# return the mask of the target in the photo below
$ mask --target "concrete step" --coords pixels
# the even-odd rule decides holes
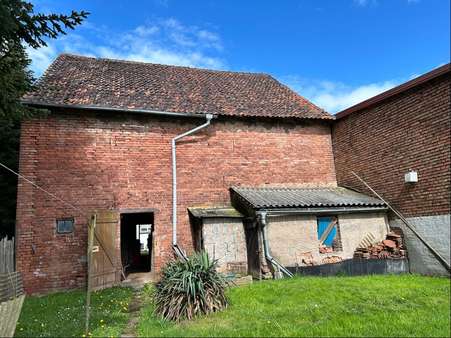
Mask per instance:
[[[155,274],[152,272],[146,272],[142,273],[130,273],[127,277],[126,279],[121,282],[121,285],[134,288],[135,289],[141,289],[145,284],[155,282],[156,280]]]

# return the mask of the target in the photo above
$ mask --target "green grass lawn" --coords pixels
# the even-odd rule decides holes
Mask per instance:
[[[150,302],[142,308],[136,333],[142,336],[450,336],[450,279],[405,275],[400,276],[328,277],[304,277],[275,281],[256,282],[251,285],[232,288],[228,291],[231,303],[225,311],[178,324],[161,321],[153,315],[153,308]],[[22,312],[15,336],[82,336],[84,332],[84,313],[85,293],[80,290],[39,297],[27,297]],[[128,309],[133,293],[129,288],[113,288],[94,293],[92,299],[91,333],[95,336],[119,336],[125,329],[130,317]]]
[[[450,336],[450,280],[446,278],[436,278],[405,275],[399,276],[329,277],[330,278],[305,277],[276,281],[268,281],[240,287],[232,288],[229,292],[231,304],[225,311],[191,321],[177,324],[165,322],[154,318],[152,304],[142,309],[141,317],[138,330],[141,336],[397,336]]]
[[[80,337],[84,334],[85,322],[85,291],[71,291],[69,292],[63,292],[41,297],[26,297],[16,330],[15,335],[19,337],[55,336],[59,337],[64,336],[76,336]],[[92,293],[91,300],[92,307],[90,324],[90,333],[95,336],[119,336],[123,330],[128,321],[128,306],[133,294],[130,288],[112,288]]]

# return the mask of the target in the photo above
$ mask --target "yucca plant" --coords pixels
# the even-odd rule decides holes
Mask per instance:
[[[156,314],[167,320],[178,321],[184,319],[191,319],[200,314],[206,314],[218,311],[226,307],[228,303],[225,293],[227,283],[224,277],[216,271],[216,267],[217,261],[210,260],[206,252],[200,252],[192,255],[185,261],[178,260],[168,263],[163,269],[161,281],[157,284],[154,296],[155,310]]]

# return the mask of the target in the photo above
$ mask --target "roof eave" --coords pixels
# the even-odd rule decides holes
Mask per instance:
[[[347,116],[357,111],[365,109],[370,107],[378,103],[410,89],[432,80],[447,73],[451,72],[451,64],[449,63],[429,72],[386,91],[371,98],[361,102],[342,111],[337,113],[334,119],[338,120]]]
[[[359,213],[380,212],[384,212],[388,210],[387,206],[368,206],[364,207],[348,206],[343,207],[329,207],[319,208],[315,207],[297,208],[296,207],[290,208],[270,208],[272,207],[264,208],[256,208],[254,212],[262,211],[266,211],[269,216],[301,215],[309,215],[313,214],[317,215],[322,214],[340,214]]]
[[[35,107],[52,108],[67,109],[88,110],[99,111],[122,112],[142,114],[160,115],[178,117],[188,117],[205,118],[207,114],[213,115],[214,119],[219,114],[203,112],[195,113],[190,113],[172,112],[155,110],[145,109],[126,108],[110,107],[91,105],[65,104],[61,104],[49,103],[26,100],[21,100],[21,103],[27,105]]]
[[[320,116],[316,117],[310,116],[305,117],[297,116],[271,116],[249,115],[228,114],[204,112],[193,113],[189,112],[184,113],[180,112],[176,112],[162,111],[150,109],[146,109],[119,107],[112,107],[93,105],[67,104],[52,103],[22,99],[21,103],[29,106],[53,109],[69,109],[86,110],[99,111],[120,112],[144,114],[160,115],[178,117],[186,117],[205,118],[207,114],[211,114],[215,119],[219,116],[227,118],[266,118],[273,119],[278,118],[285,119],[318,120],[327,122],[331,122],[335,119],[332,115]]]

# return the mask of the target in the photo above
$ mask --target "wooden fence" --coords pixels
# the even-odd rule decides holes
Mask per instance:
[[[23,286],[22,279],[20,273],[15,271],[14,260],[14,239],[9,240],[6,238],[0,239],[0,337],[12,337],[14,334],[16,326],[21,310],[25,296]]]
[[[19,318],[24,300],[26,296],[23,294],[19,296],[11,299],[11,300],[0,303],[0,337],[13,337],[15,332],[17,322]]]
[[[14,237],[10,240],[8,240],[6,236],[4,238],[0,240],[0,274],[4,274],[9,273],[15,271],[14,260],[14,250],[15,252],[14,243]]]
[[[20,315],[25,296],[21,277],[19,272],[11,272],[13,273],[0,274],[0,337],[13,337],[18,319]]]

